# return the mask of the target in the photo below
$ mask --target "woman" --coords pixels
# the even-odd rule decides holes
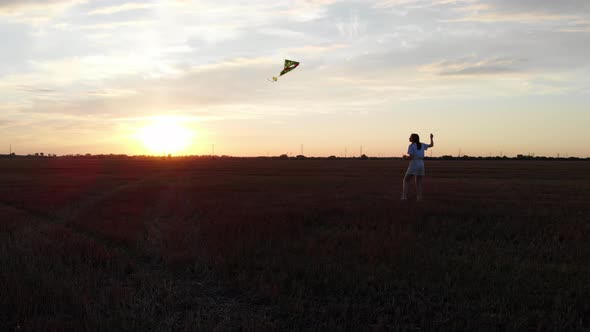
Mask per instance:
[[[409,138],[410,144],[408,148],[408,156],[404,158],[411,160],[403,181],[403,191],[401,199],[406,201],[408,188],[412,177],[414,177],[417,194],[417,200],[422,200],[422,179],[425,174],[424,167],[424,152],[429,148],[434,147],[433,134],[430,134],[430,144],[421,143],[418,134],[413,133]]]

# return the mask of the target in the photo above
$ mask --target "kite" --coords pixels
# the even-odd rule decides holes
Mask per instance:
[[[296,68],[299,64],[299,62],[294,61],[285,59],[284,68],[280,73],[279,77],[291,71]],[[278,79],[278,77],[274,77],[273,76],[272,81],[276,82]]]

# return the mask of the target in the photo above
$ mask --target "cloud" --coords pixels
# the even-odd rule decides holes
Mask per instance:
[[[365,25],[360,22],[358,15],[351,14],[349,20],[344,22],[337,22],[336,26],[340,34],[346,36],[344,37],[353,38],[357,37],[365,31]]]
[[[103,7],[92,10],[88,12],[88,15],[108,15],[128,11],[142,9],[151,9],[159,5],[155,3],[126,3],[120,5],[107,7]]]
[[[0,2],[0,14],[13,14],[30,10],[37,9],[51,10],[53,8],[57,7],[61,8],[70,6],[85,2],[85,0],[4,0]]]
[[[452,8],[458,6],[468,5],[472,3],[477,3],[478,0],[380,0],[375,3],[373,7],[382,9],[386,8],[409,9],[426,9],[439,6],[450,7]]]
[[[476,14],[471,14],[467,16],[455,19],[444,20],[443,22],[508,22],[531,23],[544,23],[548,21],[568,21],[579,18],[578,16],[570,15],[565,15],[546,13],[513,13],[492,12],[488,13]]]
[[[86,2],[86,0],[9,0],[0,2],[0,17],[4,17],[8,20],[13,22],[34,25],[39,25],[49,21],[60,15],[68,9],[75,6]]]
[[[570,0],[558,1],[547,0],[525,1],[491,0],[485,1],[471,1],[470,5],[454,8],[457,13],[463,13],[458,17],[443,20],[443,22],[480,22],[484,23],[505,22],[509,22],[546,25],[554,23],[559,21],[564,22],[569,22],[572,20],[578,20],[588,16],[582,8],[586,8],[590,10],[590,5],[585,1]]]
[[[276,11],[277,14],[282,15],[287,19],[290,20],[305,22],[319,19],[325,16],[327,7],[338,2],[338,0],[293,0],[289,4],[283,8]]]
[[[73,29],[88,30],[111,30],[125,28],[142,28],[151,27],[156,25],[157,21],[149,19],[137,19],[139,20],[134,20],[120,21],[99,23],[78,25]]]
[[[141,54],[113,54],[105,56],[100,55],[68,58],[48,61],[30,61],[30,72],[6,75],[0,79],[0,87],[13,92],[6,95],[4,99],[9,97],[19,102],[19,109],[27,109],[31,104],[35,104],[37,109],[41,109],[38,105],[53,106],[46,109],[50,112],[64,106],[64,112],[71,108],[69,101],[89,99],[96,100],[127,96],[135,93],[135,86],[129,86],[125,83],[132,78],[139,85],[143,81],[175,76],[181,73],[173,64],[166,61],[160,61]],[[102,107],[104,103],[98,103],[96,107]]]
[[[559,31],[562,32],[590,32],[590,19],[575,19],[571,21],[565,26],[561,27]]]
[[[492,5],[498,12],[513,13],[550,13],[564,15],[568,15],[572,14],[579,15],[588,15],[590,8],[590,3],[585,0],[562,0],[558,1],[550,0],[522,0],[518,1],[510,0],[491,0],[483,1],[481,0],[478,2]]]
[[[149,76],[149,67],[133,58],[103,57],[92,56],[76,59],[68,59],[57,61],[33,63],[34,72],[24,74],[7,76],[0,80],[0,87],[15,91],[19,91],[17,109],[26,114],[38,113],[43,114],[55,113],[79,116],[95,115],[106,116],[128,115],[151,113],[155,114],[177,110],[194,113],[197,108],[247,103],[258,94],[252,92],[256,86],[261,87],[269,84],[259,72],[260,66],[271,68],[275,63],[273,58],[236,58],[186,69],[176,75]],[[6,105],[7,101],[0,103]]]
[[[44,88],[27,85],[18,85],[14,87],[17,90],[23,91],[25,92],[41,94],[52,93],[56,92],[56,90],[54,89],[48,88]]]
[[[450,60],[443,61],[423,66],[422,65],[421,72],[433,72],[439,75],[446,76],[460,76],[483,75],[489,75],[511,73],[520,72],[522,68],[518,68],[517,65],[525,62],[521,59],[500,58],[490,59],[471,59]]]
[[[215,70],[230,68],[246,67],[250,67],[256,65],[270,65],[276,62],[276,59],[269,57],[261,57],[253,58],[239,57],[237,58],[231,59],[216,63],[197,66],[193,70],[197,72]]]
[[[5,127],[13,124],[15,122],[13,121],[0,119],[0,127]]]
[[[583,27],[569,27],[559,29],[560,32],[569,33],[585,33],[590,32],[590,26],[587,26]]]
[[[326,113],[338,111],[360,111],[369,104],[366,100],[374,100],[382,104],[385,99],[376,98],[352,85],[335,86],[327,77],[319,76],[315,71],[299,71],[282,80],[287,83],[275,84],[266,81],[269,77],[279,71],[281,64],[273,57],[259,57],[257,58],[234,58],[215,63],[196,66],[187,69],[177,76],[166,76],[155,79],[144,79],[137,73],[117,78],[104,78],[83,79],[79,81],[69,80],[62,85],[53,87],[54,92],[49,95],[43,95],[36,92],[43,86],[26,86],[24,98],[29,102],[18,109],[24,114],[64,114],[70,116],[107,118],[124,116],[129,117],[163,114],[181,114],[201,117],[206,120],[257,118],[315,112]],[[38,67],[57,72],[63,69],[61,63],[53,63]],[[301,92],[307,93],[307,98],[300,98]],[[81,63],[87,63],[92,59],[85,59]],[[364,96],[361,101],[357,100],[357,96]],[[325,45],[329,47],[341,47],[338,45]]]
[[[350,46],[350,44],[338,43],[331,44],[324,44],[308,45],[287,49],[287,53],[292,54],[290,53],[300,54],[298,53],[309,54],[315,54],[327,52],[346,48]]]
[[[137,94],[137,90],[127,89],[102,88],[97,88],[95,89],[86,91],[86,94],[90,97],[113,98]]]

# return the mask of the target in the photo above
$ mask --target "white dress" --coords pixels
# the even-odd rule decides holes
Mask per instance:
[[[415,175],[423,176],[425,175],[424,160],[424,152],[431,146],[422,142],[419,150],[416,143],[411,143],[408,148],[408,154],[412,156],[410,163],[406,172],[407,175]]]

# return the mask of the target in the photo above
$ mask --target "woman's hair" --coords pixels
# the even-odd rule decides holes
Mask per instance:
[[[410,137],[410,139],[412,143],[416,143],[418,151],[419,150],[421,150],[422,144],[420,143],[420,139],[418,134],[414,133],[412,133]]]

